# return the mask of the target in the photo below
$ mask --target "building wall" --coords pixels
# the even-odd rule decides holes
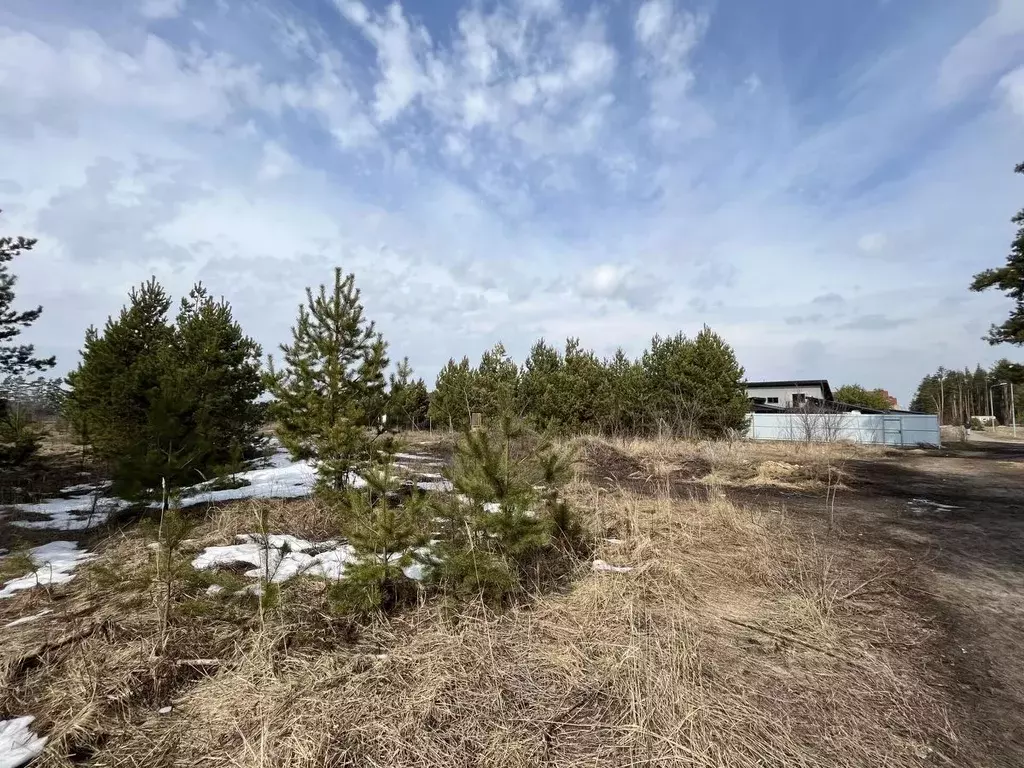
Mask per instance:
[[[824,399],[824,392],[820,385],[814,386],[791,386],[774,388],[764,387],[752,387],[747,389],[747,397],[766,398],[766,403],[770,405],[777,405],[781,407],[787,407],[792,405],[793,394],[802,394],[808,397]],[[777,398],[777,402],[772,402],[770,398]]]
[[[904,414],[814,413],[774,414],[755,413],[750,415],[750,424],[747,435],[751,439],[762,440],[825,442],[849,442],[903,446],[927,445],[937,447],[941,445],[938,416],[930,414]]]

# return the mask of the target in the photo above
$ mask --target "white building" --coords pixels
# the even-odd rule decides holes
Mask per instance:
[[[755,404],[781,408],[787,408],[803,405],[808,398],[819,401],[833,401],[833,394],[827,380],[795,380],[791,381],[778,381],[746,382],[747,397]]]

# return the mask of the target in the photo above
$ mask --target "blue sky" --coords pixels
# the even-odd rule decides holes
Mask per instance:
[[[28,338],[72,368],[86,327],[119,310],[129,287],[154,274],[178,297],[197,278],[232,302],[242,323],[269,351],[286,338],[305,286],[329,280],[334,264],[355,273],[367,307],[398,357],[406,356],[430,382],[447,357],[478,354],[500,338],[520,361],[534,339],[577,336],[600,353],[641,351],[654,333],[695,332],[706,322],[734,345],[751,378],[820,377],[887,388],[905,403],[919,378],[937,366],[975,365],[1016,351],[990,348],[979,337],[1009,309],[1002,297],[967,293],[972,273],[1003,261],[1014,230],[1008,219],[1024,204],[1024,187],[1011,170],[1024,159],[1024,1],[934,3],[930,0],[837,0],[574,3],[550,0],[373,4],[359,0],[151,0],[110,2],[6,0],[0,17],[0,231],[39,237],[36,253],[16,263],[22,299],[47,308]]]

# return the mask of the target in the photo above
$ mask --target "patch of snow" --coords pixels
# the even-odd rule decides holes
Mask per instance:
[[[283,468],[295,463],[287,449],[286,449],[278,443],[274,446],[274,452],[257,462],[263,467],[268,468]]]
[[[32,622],[48,614],[52,613],[52,609],[45,609],[36,614],[20,618],[6,624],[4,628],[9,628]]]
[[[298,498],[311,495],[316,478],[316,471],[309,461],[292,462],[285,453],[271,456],[271,466],[234,474],[235,479],[248,484],[235,488],[214,490],[210,487],[215,480],[182,489],[182,497],[178,503],[181,508],[227,501],[255,498]],[[53,499],[42,502],[10,505],[13,511],[45,515],[49,519],[33,521],[13,521],[14,525],[30,529],[82,530],[107,522],[112,513],[131,506],[131,502],[117,498],[96,498],[92,496],[79,496],[71,499]],[[366,487],[366,480],[354,473],[349,473],[348,483],[355,488]],[[150,508],[160,508],[160,502],[152,502]]]
[[[627,573],[633,570],[633,567],[629,566],[616,566],[599,559],[595,559],[592,564],[592,570],[602,572],[623,573]]]
[[[243,574],[250,578],[261,578],[269,576],[271,582],[282,583],[297,576],[306,575],[336,581],[343,578],[347,564],[353,561],[355,556],[354,550],[349,544],[340,544],[334,540],[315,543],[286,534],[272,534],[267,536],[267,547],[261,543],[262,537],[257,534],[242,534],[237,537],[239,544],[208,547],[193,560],[192,564],[198,571],[236,563],[244,563],[254,566]],[[402,569],[409,578],[420,581],[423,577],[423,568],[418,562]],[[259,585],[251,585],[242,592],[258,594]],[[402,556],[396,553],[395,558]]]
[[[917,511],[926,512],[929,508],[937,512],[947,512],[961,508],[957,506],[943,504],[925,499],[916,498],[911,500],[907,503]]]
[[[16,526],[28,529],[47,529],[68,531],[77,530],[85,530],[93,526],[105,523],[114,512],[130,506],[130,502],[116,498],[95,498],[91,496],[80,496],[69,499],[52,499],[41,502],[10,505],[11,509],[19,512],[45,515],[50,519],[33,521],[17,520],[11,523]]]
[[[501,508],[499,503],[495,502],[487,502],[482,505],[483,511],[494,514],[499,512]]]
[[[38,585],[66,583],[73,578],[75,569],[78,564],[94,558],[96,555],[78,549],[77,543],[66,541],[56,541],[30,549],[28,554],[37,567],[35,571],[10,581],[0,591],[0,598],[10,597],[17,591],[33,588]]]
[[[210,482],[184,489],[179,503],[182,508],[203,504],[253,498],[299,498],[311,495],[317,474],[310,463],[305,460],[284,465],[238,473],[234,476],[237,480],[248,482],[244,486],[236,488],[213,490],[209,488]],[[349,478],[356,487],[360,487],[358,483],[362,478]]]
[[[34,719],[31,715],[7,720],[0,720],[0,768],[17,768],[27,763],[41,754],[48,738],[36,736],[29,728]]]
[[[443,479],[431,480],[420,481],[416,483],[416,486],[421,489],[427,491],[431,491],[450,492],[454,490],[454,486],[450,481]]]
[[[262,542],[262,537],[257,534],[242,534],[237,537],[239,544],[208,547],[193,560],[192,564],[197,571],[235,563],[244,563],[254,566],[244,574],[251,578],[269,577],[270,581],[280,583],[302,574],[313,575],[335,580],[341,577],[345,564],[352,557],[352,548],[333,541],[314,543],[288,534],[272,534],[267,536],[266,547]],[[324,550],[316,554],[309,554],[311,550]]]
[[[59,493],[69,495],[88,493],[104,490],[110,487],[111,483],[108,481],[97,484],[86,483],[74,485],[60,489]]]
[[[224,591],[224,587],[220,585],[216,584],[212,584],[207,588],[206,593],[209,595],[215,595],[220,593]]]
[[[392,455],[396,459],[415,462],[422,466],[443,466],[443,462],[437,460],[429,455],[405,453],[396,453]]]
[[[172,712],[173,707],[171,706],[167,706],[163,707],[158,710],[158,714],[168,714]]]
[[[403,568],[403,572],[407,578],[416,581],[422,581],[424,577],[424,566],[418,562],[414,562],[413,564]]]
[[[254,544],[262,546],[265,538],[267,547],[279,549],[287,549],[293,551],[304,551],[318,547],[329,546],[334,546],[338,543],[332,540],[318,545],[290,534],[267,534],[264,538],[263,534],[241,534],[235,537],[239,542]]]

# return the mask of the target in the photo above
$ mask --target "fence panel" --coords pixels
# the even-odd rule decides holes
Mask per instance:
[[[759,440],[804,441],[817,442],[854,442],[866,444],[886,444],[900,446],[928,445],[938,447],[940,443],[938,416],[924,414],[803,413],[769,414],[758,413],[751,416],[748,438]]]

